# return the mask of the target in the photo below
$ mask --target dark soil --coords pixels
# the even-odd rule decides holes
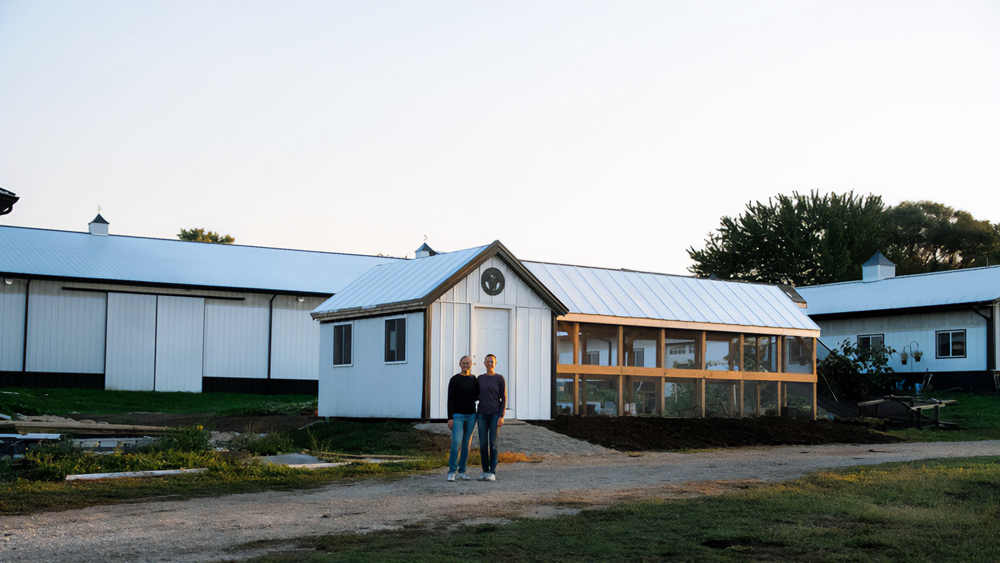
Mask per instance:
[[[662,451],[767,445],[810,445],[836,443],[895,443],[903,440],[874,430],[869,425],[860,421],[835,421],[768,417],[735,419],[723,418],[690,419],[641,417],[591,417],[559,416],[551,421],[533,421],[538,425],[566,435],[620,451]],[[78,416],[86,419],[111,423],[174,427],[202,424],[206,429],[228,432],[247,432],[264,433],[290,431],[324,419],[310,416],[289,415],[249,416],[218,416],[197,414],[129,413],[120,415]]]
[[[688,419],[648,417],[586,417],[560,416],[552,421],[538,421],[533,423],[567,435],[606,447],[622,451],[660,451],[769,445],[811,445],[835,443],[896,443],[904,440],[873,430],[863,422],[817,420],[769,417],[735,419],[721,418]]]

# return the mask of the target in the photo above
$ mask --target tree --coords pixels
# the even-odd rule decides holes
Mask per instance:
[[[975,220],[969,212],[955,210],[945,205],[928,201],[905,202],[884,211],[888,220],[895,228],[885,253],[896,265],[896,274],[901,275],[1000,264],[1000,224],[993,225],[986,221]]]
[[[202,228],[184,229],[182,228],[179,234],[177,235],[180,240],[184,241],[203,242],[219,244],[232,244],[236,241],[231,235],[220,235],[213,231],[206,231]]]
[[[708,236],[703,251],[690,248],[686,251],[695,263],[688,271],[703,277],[714,275],[720,279],[787,284],[801,286],[860,279],[860,265],[886,245],[892,231],[883,213],[885,207],[879,195],[855,196],[853,192],[842,195],[833,193],[821,196],[814,190],[808,195],[796,193],[769,198],[766,204],[759,202],[746,204],[746,212],[737,218],[723,217],[719,228]]]

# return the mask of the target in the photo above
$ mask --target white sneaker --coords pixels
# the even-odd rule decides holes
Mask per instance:
[[[487,473],[485,478],[483,479],[486,481],[496,481],[496,477],[495,474],[491,473]]]
[[[456,479],[456,473],[449,473],[447,477],[447,481],[452,482],[454,482]]]
[[[487,479],[490,474],[486,472],[482,472],[477,478],[477,480],[482,481],[486,481]]]
[[[466,481],[471,480],[471,477],[469,476],[465,473],[459,473],[458,476],[461,480]]]

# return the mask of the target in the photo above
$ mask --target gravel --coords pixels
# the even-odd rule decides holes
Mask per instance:
[[[532,425],[512,423],[501,430],[501,449],[544,455],[542,462],[503,464],[498,469],[496,482],[446,482],[444,469],[400,478],[341,483],[306,491],[255,493],[214,498],[94,507],[80,510],[3,517],[0,521],[0,560],[6,563],[145,562],[207,562],[239,559],[294,547],[296,538],[331,533],[359,533],[410,526],[445,527],[504,521],[519,517],[548,517],[640,498],[672,498],[719,493],[747,482],[788,480],[819,469],[933,458],[1000,455],[1000,441],[770,447],[728,449],[690,453],[663,453],[627,454],[598,447]],[[442,432],[441,425],[427,430]],[[480,471],[470,467],[473,478]]]

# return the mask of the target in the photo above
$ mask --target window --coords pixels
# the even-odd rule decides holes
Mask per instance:
[[[405,347],[406,318],[398,318],[396,319],[390,319],[385,322],[385,362],[402,362],[406,360]]]
[[[937,358],[962,358],[966,357],[966,330],[955,330],[953,331],[939,331],[936,333],[937,347]]]
[[[333,365],[338,366],[348,366],[352,364],[352,324],[340,324],[333,327],[334,332]]]
[[[884,348],[884,335],[880,334],[875,335],[858,335],[858,349],[861,351],[874,351]]]

